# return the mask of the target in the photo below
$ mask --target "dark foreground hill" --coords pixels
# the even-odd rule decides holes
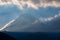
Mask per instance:
[[[16,40],[16,39],[4,33],[0,32],[0,40]]]
[[[60,40],[60,33],[58,32],[3,32],[17,39],[18,40]]]

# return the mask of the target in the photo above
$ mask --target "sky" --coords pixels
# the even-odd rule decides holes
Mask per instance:
[[[4,31],[3,32],[5,31],[5,33],[10,35],[11,36],[15,37],[15,38],[19,39],[19,37],[21,37],[20,31],[21,32],[60,32],[60,0],[0,0],[0,31]]]
[[[38,23],[40,20],[42,23],[47,24],[48,22],[50,22],[49,24],[50,25],[52,21],[54,21],[60,17],[60,0],[37,0],[37,1],[36,0],[15,0],[13,1],[13,0],[0,0],[0,25],[1,27],[0,28],[2,28],[5,27],[7,25],[7,26],[11,24],[10,22],[11,22],[12,20],[17,20],[17,19],[20,20],[20,16],[24,17],[23,15],[25,15],[25,14],[28,15],[28,14],[33,15],[36,18],[34,21],[34,22],[32,22],[31,24],[35,24]],[[29,20],[27,20],[27,17],[26,20],[24,19],[26,21],[27,20],[28,22]],[[33,17],[32,19],[34,19]],[[15,21],[13,22],[14,23]],[[21,19],[21,20],[23,20]],[[24,22],[23,22],[24,23]],[[9,24],[10,23],[10,24]],[[17,24],[16,25],[17,25]]]

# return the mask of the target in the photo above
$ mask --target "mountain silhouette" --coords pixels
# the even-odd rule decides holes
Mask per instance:
[[[40,31],[45,32],[60,32],[60,19],[59,18],[55,20],[48,22],[43,22],[39,21],[36,17],[31,14],[24,14],[22,15],[14,22],[7,28],[4,30],[8,31],[19,32],[42,32]],[[31,23],[34,23],[36,20],[38,20],[38,22],[34,24]]]

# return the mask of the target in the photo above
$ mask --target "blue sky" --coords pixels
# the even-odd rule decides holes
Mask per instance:
[[[10,21],[14,19],[18,16],[22,15],[23,14],[31,14],[37,18],[43,17],[41,18],[47,18],[52,16],[52,17],[57,14],[59,13],[60,9],[60,8],[50,7],[45,8],[41,7],[37,10],[30,8],[25,10],[24,8],[24,10],[20,10],[16,5],[9,5],[7,6],[3,5],[5,6],[0,6],[0,26],[3,26]]]
[[[56,8],[52,7],[42,8],[42,7],[38,9],[40,10],[35,10],[31,8],[26,10],[20,11],[22,10],[19,10],[17,6],[12,6],[14,7],[10,6],[5,7],[7,6],[0,6],[0,18],[1,22],[0,23],[1,25],[11,20],[12,18],[13,20],[16,16],[20,16],[19,15],[24,13],[24,14],[27,13],[31,14],[39,18],[40,17],[47,17],[54,16],[54,15],[59,13],[60,9],[60,8]],[[25,11],[26,11],[27,12],[25,12]]]
[[[0,26],[7,23],[8,22],[13,19],[17,17],[15,16],[18,16],[20,11],[16,6],[9,5],[7,6],[3,5],[5,6],[0,6]]]
[[[59,6],[59,1],[57,1],[56,0],[54,1],[54,0],[51,0],[51,1],[48,0],[48,1],[46,0],[44,1],[44,0],[42,1],[42,0],[38,0],[37,2],[36,0],[24,1],[24,0],[21,0],[21,2],[17,0],[13,1],[13,4],[9,4],[6,2],[5,3],[9,5],[5,5],[4,2],[2,2],[3,3],[3,5],[2,4],[0,4],[0,26],[2,26],[2,27],[11,21],[11,20],[16,19],[17,17],[20,17],[22,15],[26,14],[27,15],[29,14],[33,15],[35,18],[38,18],[36,20],[41,20],[43,22],[43,21],[51,22],[51,18],[50,17],[52,17],[53,20],[56,20],[57,17],[60,17],[59,14],[60,14],[60,6]],[[25,22],[27,20],[27,21],[31,21],[26,19]],[[18,3],[20,2],[21,4]],[[47,19],[45,20],[45,18]],[[36,21],[34,23],[36,23]],[[39,19],[42,18],[42,19]],[[44,17],[44,20],[43,20]],[[43,3],[45,3],[43,4]],[[39,4],[37,5],[37,4]],[[45,2],[46,1],[46,2]],[[14,2],[15,2],[15,3]],[[51,4],[52,3],[52,4]],[[24,16],[23,16],[24,17]],[[37,22],[38,22],[38,21]],[[46,23],[45,24],[46,24]]]
[[[31,8],[24,10],[26,9],[22,10],[21,10],[16,6],[8,5],[10,6],[5,7],[7,6],[1,6],[1,8],[0,9],[1,9],[0,13],[0,17],[1,23],[0,21],[0,26],[3,26],[9,22],[14,19],[18,16],[19,16],[26,14],[26,15],[31,14],[35,17],[36,17],[38,21],[38,18],[45,18],[54,17],[54,15],[59,14],[60,8],[50,7],[45,8],[41,7],[37,10],[36,10],[32,8]],[[24,16],[22,16],[22,17],[23,17]],[[25,20],[25,19],[24,18],[24,20]],[[54,20],[55,20],[55,19],[54,18]],[[27,21],[28,21],[28,20],[27,19]]]

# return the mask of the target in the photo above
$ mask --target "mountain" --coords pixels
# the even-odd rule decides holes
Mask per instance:
[[[6,31],[19,32],[60,32],[60,19],[58,17],[57,19],[52,21],[42,22],[36,18],[36,17],[31,14],[26,13],[28,14],[23,14],[14,22],[7,28],[5,29]],[[37,19],[37,21],[34,25],[34,23]]]
[[[15,22],[10,25],[6,30],[7,31],[18,31],[16,32],[20,31],[24,31],[24,29],[27,30],[25,29],[31,27],[32,23],[38,18],[36,18],[31,14],[23,14],[16,20],[15,21]],[[13,29],[14,28],[16,29]]]
[[[18,40],[60,40],[60,19],[57,19],[53,21],[44,23],[38,20],[39,21],[34,24],[31,24],[37,20],[38,19],[31,14],[24,14],[22,15],[14,22],[7,28],[2,32],[5,33],[17,39]],[[52,23],[52,24],[51,25],[51,23]]]

